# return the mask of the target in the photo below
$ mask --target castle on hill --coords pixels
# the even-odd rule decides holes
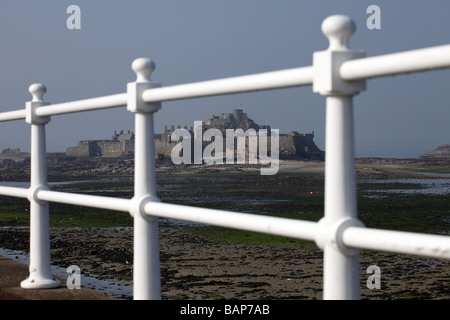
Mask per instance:
[[[110,140],[87,140],[79,141],[77,146],[67,148],[66,156],[73,157],[110,157],[129,156],[134,154],[134,133],[129,131],[126,133],[121,130],[118,134],[116,131]],[[280,159],[307,159],[324,160],[324,152],[319,149],[314,142],[314,132],[301,134],[295,131],[285,134],[279,134],[279,155]],[[220,130],[225,135],[225,130],[230,129],[242,129],[246,131],[253,128],[256,132],[262,129],[266,129],[270,135],[270,125],[260,125],[256,123],[241,109],[235,109],[230,113],[223,113],[218,116],[212,115],[202,123],[203,130],[207,130],[213,128]],[[178,142],[171,139],[172,133],[176,130],[173,124],[169,129],[166,125],[163,133],[155,134],[155,151],[156,155],[163,155],[170,158],[172,149]],[[193,135],[193,128],[183,127]],[[182,128],[178,124],[177,128]]]

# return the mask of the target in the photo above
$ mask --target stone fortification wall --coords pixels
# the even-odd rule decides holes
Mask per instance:
[[[106,157],[123,156],[130,155],[134,153],[134,135],[126,138],[122,137],[116,137],[116,133],[112,140],[88,140],[80,141],[76,147],[71,147],[67,148],[66,156],[73,157],[97,157],[101,156]]]
[[[240,128],[245,131],[251,128],[257,131],[260,129],[266,129],[270,132],[270,126],[266,126],[260,125],[256,123],[251,119],[247,115],[242,109],[233,109],[231,113],[223,113],[219,116],[211,115],[211,117],[202,122],[205,129],[214,128],[218,129],[222,131],[229,129],[236,129]]]
[[[89,157],[90,155],[90,146],[89,148],[90,142],[88,141],[79,141],[77,146],[75,147],[71,147],[67,148],[66,156],[73,157]]]
[[[80,141],[76,147],[70,147],[67,149],[66,156],[77,157],[95,157],[102,156],[104,157],[134,155],[134,133],[130,132],[126,133],[122,131],[119,133],[115,132],[111,140],[92,140]],[[296,132],[292,132],[288,134],[280,134],[279,142],[280,146],[279,154],[281,159],[298,159],[302,158],[324,160],[324,152],[317,147],[314,142],[314,132],[303,134]],[[211,128],[219,129],[224,135],[225,141],[225,129],[242,129],[246,131],[253,128],[257,133],[260,129],[267,129],[270,135],[270,126],[257,124],[251,119],[247,115],[242,109],[235,109],[230,113],[222,113],[219,117],[214,115],[202,122],[203,130],[207,130]],[[159,134],[155,134],[155,151],[156,155],[163,155],[170,158],[172,149],[179,141],[172,141],[171,136],[175,129],[173,125],[168,129],[166,125],[163,133]],[[194,135],[191,127],[189,131],[193,140]],[[204,142],[204,147],[210,143]],[[183,127],[187,130],[187,126]],[[267,142],[270,143],[270,138]]]

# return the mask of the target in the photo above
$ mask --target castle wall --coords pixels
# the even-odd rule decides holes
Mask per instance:
[[[122,147],[122,143],[118,141],[97,141],[95,148],[96,153],[100,156],[121,156],[123,152]]]
[[[171,155],[171,151],[175,143],[170,143],[166,140],[155,140],[155,153],[158,154],[162,154],[165,156],[169,156]]]
[[[98,140],[94,140],[92,141],[80,141],[76,147],[71,147],[67,148],[66,156],[81,157],[113,156],[119,156],[126,155],[134,153],[134,140],[128,141],[120,141]]]
[[[134,154],[134,133],[130,132],[126,133],[122,131],[118,134],[115,132],[111,140],[102,140],[80,141],[76,147],[68,147],[66,154],[68,156],[80,157],[115,156],[124,156]],[[297,132],[291,132],[290,134],[279,134],[279,153],[280,159],[298,159],[302,158],[317,159],[324,159],[324,152],[319,149],[315,144],[313,140],[314,136],[314,131],[310,134],[300,134]],[[267,129],[270,136],[270,126],[266,126],[258,125],[243,112],[242,109],[234,109],[232,113],[222,114],[218,116],[213,115],[208,119],[203,122],[203,131],[213,127],[223,132],[224,152],[226,139],[225,130],[241,128],[245,132],[249,129],[253,129],[257,132],[261,129]],[[155,146],[155,156],[160,154],[170,158],[172,149],[180,141],[171,141],[171,134],[175,129],[173,124],[170,129],[165,128],[163,134],[155,134],[154,140]],[[269,136],[266,143],[268,143],[267,150],[270,151],[271,144]],[[193,143],[194,135],[191,128],[191,143]],[[203,148],[210,144],[210,142],[203,142]],[[248,142],[246,142],[246,153],[248,153]],[[193,154],[193,147],[191,149]]]
[[[135,146],[134,140],[125,140],[127,141],[122,141],[122,147],[121,145],[122,155],[130,155],[134,154]]]
[[[89,143],[89,141],[79,141],[77,146],[75,147],[71,147],[67,148],[66,156],[75,157],[86,157],[90,156]]]

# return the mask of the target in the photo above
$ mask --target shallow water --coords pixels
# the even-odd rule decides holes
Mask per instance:
[[[407,189],[386,189],[380,190],[374,189],[365,191],[374,193],[407,194],[416,194],[439,195],[450,194],[450,179],[438,178],[440,179],[428,179],[406,178],[399,178],[397,179],[371,180],[358,180],[358,183],[371,183],[375,184],[390,183],[399,183],[416,184],[421,186],[421,188]]]
[[[406,178],[384,179],[361,179],[356,182],[361,183],[371,183],[375,184],[382,183],[403,183],[418,184],[422,186],[422,188],[416,189],[400,189],[382,190],[382,192],[407,193],[441,194],[448,194],[450,191],[450,179],[445,177],[450,177],[450,174],[441,174],[442,178]],[[111,192],[118,191],[118,189],[106,189],[101,187],[102,183],[111,183],[118,180],[117,179],[111,178],[112,179],[90,180],[71,181],[59,182],[48,182],[49,187],[67,185],[68,187],[63,191],[68,191],[72,190],[71,185],[78,189],[76,186],[78,184],[99,183],[99,189],[91,189],[85,192],[105,192],[109,191]],[[27,182],[0,181],[0,186],[17,187],[28,188],[31,183]],[[122,186],[120,190],[128,189]],[[131,186],[128,190],[132,191],[133,187]],[[225,199],[217,197],[222,201]],[[423,173],[423,175],[427,175],[427,173]],[[172,190],[172,192],[176,192],[176,190]],[[211,200],[210,196],[207,200]]]
[[[119,284],[116,280],[106,281],[97,279],[97,278],[89,276],[85,274],[81,273],[81,286],[84,287],[90,288],[116,298],[119,299],[131,299],[133,295],[133,290],[131,286]],[[23,252],[0,248],[0,255],[19,262],[29,265],[29,255]],[[51,266],[51,271],[53,275],[59,277],[63,279],[67,279],[69,275],[66,269],[61,267],[55,266]]]

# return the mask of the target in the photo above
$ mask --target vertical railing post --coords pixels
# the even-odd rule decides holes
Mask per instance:
[[[42,98],[46,91],[45,85],[39,84],[34,84],[29,87],[29,91],[32,95],[32,101],[26,103],[26,122],[31,125],[31,173],[30,186],[28,196],[30,203],[30,263],[29,268],[30,274],[28,278],[21,282],[21,287],[25,288],[34,289],[54,288],[60,286],[60,282],[52,277],[51,271],[50,252],[49,202],[40,201],[37,197],[38,190],[47,189],[48,184],[47,179],[46,148],[45,125],[50,121],[50,117],[38,117],[35,113],[36,108],[41,106],[48,105]]]
[[[325,211],[324,218],[319,221],[320,229],[316,239],[317,245],[324,250],[324,299],[360,299],[360,293],[359,250],[353,250],[345,246],[342,242],[342,233],[346,227],[354,225],[362,225],[357,218],[355,163],[353,115],[353,96],[365,89],[365,81],[351,82],[346,82],[341,79],[339,72],[339,67],[343,61],[363,57],[365,52],[355,51],[350,51],[347,46],[348,41],[355,30],[355,23],[349,18],[340,14],[326,18],[322,25],[322,31],[328,37],[330,45],[327,50],[315,53],[313,58],[314,72],[313,90],[326,97],[326,118]]]
[[[153,61],[140,57],[133,62],[132,67],[137,75],[137,80],[127,85],[128,100],[127,109],[135,114],[135,168],[134,195],[130,212],[134,219],[134,229],[133,294],[135,300],[161,300],[159,247],[159,226],[157,217],[150,217],[142,210],[146,202],[153,201],[159,201],[156,192],[156,167],[154,139],[154,113],[160,109],[161,103],[148,104],[143,101],[142,94],[144,90],[160,86],[158,83],[151,82],[150,76],[155,67]]]

